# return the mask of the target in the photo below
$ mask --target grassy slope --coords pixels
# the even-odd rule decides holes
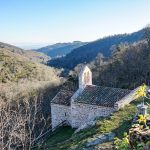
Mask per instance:
[[[66,132],[59,133],[61,134],[56,134],[51,137],[46,141],[46,145],[48,149],[52,150],[56,149],[61,150],[66,149],[66,150],[72,147],[76,146],[76,149],[80,150],[81,149],[84,147],[88,139],[92,138],[98,134],[106,133],[109,132],[113,132],[115,133],[117,137],[122,138],[124,132],[128,132],[128,129],[131,127],[132,119],[135,114],[137,110],[136,107],[140,102],[140,100],[132,102],[130,105],[129,105],[115,113],[111,116],[107,118],[97,120],[96,126],[95,126],[89,129],[84,130],[76,134],[72,134],[72,136]],[[112,142],[108,142],[110,143],[105,143],[103,144],[104,148],[106,146],[112,145]],[[58,139],[56,138],[62,139],[61,142],[56,140],[55,143],[55,145],[52,144],[54,139]],[[68,139],[66,141],[66,138],[68,135]],[[99,145],[96,147],[100,146],[102,145]],[[64,136],[65,138],[63,138]],[[94,150],[94,147],[93,148]]]
[[[50,148],[55,148],[53,147],[57,146],[57,143],[62,142],[66,140],[71,137],[74,132],[74,131],[75,130],[70,127],[66,127],[68,126],[64,127],[61,127],[57,130],[55,134],[50,137],[52,138],[47,139],[46,144],[47,142],[46,146]]]

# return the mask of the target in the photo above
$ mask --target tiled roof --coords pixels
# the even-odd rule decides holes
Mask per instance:
[[[91,104],[93,105],[97,105],[109,107],[113,107],[115,103],[116,102],[118,101],[125,96],[131,92],[132,91],[124,89],[116,88],[107,87],[91,85],[87,85],[83,91],[75,100],[75,102],[82,103]]]
[[[57,94],[52,100],[51,103],[62,105],[70,106],[70,104],[71,98],[74,93],[75,92],[64,90],[60,90]]]

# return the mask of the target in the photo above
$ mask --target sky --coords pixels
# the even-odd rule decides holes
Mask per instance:
[[[47,44],[60,42],[83,41],[91,41],[110,35],[124,33],[129,33],[134,32],[141,29],[150,23],[150,0],[0,0],[0,41],[3,42],[20,46],[42,45]]]

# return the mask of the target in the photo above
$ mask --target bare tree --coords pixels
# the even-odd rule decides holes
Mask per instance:
[[[20,101],[16,102],[5,102],[1,103],[0,108],[0,149],[4,150],[7,149],[31,149],[31,146],[35,144],[36,140],[37,139],[43,134],[46,128],[47,123],[46,119],[42,113],[41,106],[41,100],[40,100],[36,97],[35,96],[32,100],[25,98]]]

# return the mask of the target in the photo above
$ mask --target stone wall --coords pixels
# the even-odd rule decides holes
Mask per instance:
[[[136,99],[136,92],[139,88],[139,87],[130,92],[127,96],[123,97],[120,101],[116,102],[114,106],[115,109],[118,110],[121,108],[123,108],[123,107],[131,102]]]
[[[71,108],[71,119],[72,117],[71,125],[73,128],[77,128],[86,123],[89,121],[90,121],[96,118],[96,117],[105,116],[103,117],[108,116],[112,113],[116,110],[114,108],[106,107],[99,106],[86,104],[80,103],[76,103],[72,101]]]
[[[60,105],[51,103],[51,115],[52,119],[51,117],[52,124],[52,128],[56,127],[58,125],[64,121],[67,121],[67,124],[70,125],[71,123],[70,113],[71,114],[70,106]]]
[[[149,143],[150,139],[150,129],[141,129],[140,125],[136,125],[130,129],[129,132],[129,137],[130,143],[133,147],[133,145],[142,144],[143,146],[142,150],[150,150],[150,141]]]

